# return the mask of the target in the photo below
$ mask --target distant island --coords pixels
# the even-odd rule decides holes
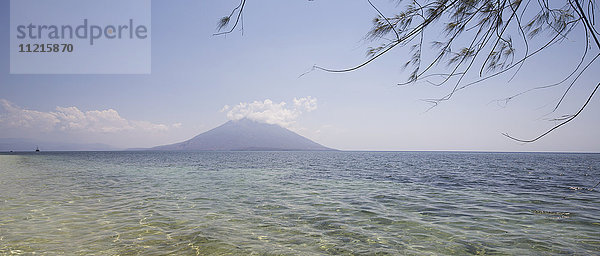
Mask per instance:
[[[188,140],[178,143],[147,148],[138,148],[126,149],[137,151],[141,150],[160,151],[333,151],[337,150],[322,145],[285,128],[278,125],[262,123],[247,119],[242,119],[227,122],[215,128],[200,134]],[[123,150],[104,144],[80,144],[64,142],[52,142],[33,139],[15,138],[0,138],[0,152],[33,152],[38,148],[42,151],[114,151]]]
[[[0,152],[12,152],[10,151],[18,152],[32,152],[38,149],[41,151],[111,151],[118,150],[117,148],[104,144],[97,143],[93,144],[82,144],[63,142],[56,142],[33,139],[17,138],[0,138]]]
[[[208,131],[200,134],[186,141],[178,143],[150,148],[149,150],[180,151],[331,151],[336,150],[324,146],[278,125],[272,124],[261,123],[248,119],[240,119],[242,120],[229,121],[222,125]]]

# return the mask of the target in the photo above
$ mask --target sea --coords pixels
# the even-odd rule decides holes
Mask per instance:
[[[600,255],[600,154],[558,153],[413,152],[76,152],[0,153],[0,255],[329,255]]]

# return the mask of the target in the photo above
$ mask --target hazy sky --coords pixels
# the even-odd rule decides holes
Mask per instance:
[[[455,94],[452,99],[426,112],[430,106],[421,99],[438,98],[450,92],[451,86],[436,87],[423,82],[407,86],[396,86],[410,75],[400,68],[408,56],[407,49],[396,49],[363,69],[351,73],[337,74],[315,71],[300,77],[315,64],[335,68],[345,68],[364,61],[367,47],[378,45],[363,40],[376,14],[366,1],[329,0],[323,1],[278,1],[274,0],[248,1],[243,18],[243,35],[240,30],[225,36],[213,36],[217,21],[237,5],[236,1],[171,0],[167,1],[152,1],[152,73],[148,75],[9,75],[9,1],[0,1],[0,49],[0,89],[0,137],[29,138],[84,143],[104,143],[124,148],[153,146],[183,141],[232,119],[246,117],[283,125],[326,146],[346,150],[482,150],[505,151],[600,151],[600,97],[596,97],[577,120],[533,144],[516,143],[503,136],[502,131],[524,139],[534,137],[556,124],[548,119],[575,112],[598,81],[599,64],[593,65],[574,87],[559,110],[548,116],[564,87],[527,94],[515,99],[505,106],[494,102],[532,87],[559,81],[569,73],[583,51],[582,31],[576,31],[566,42],[529,61],[513,80],[509,81],[513,73],[490,80]],[[394,15],[388,0],[375,0],[386,14]]]

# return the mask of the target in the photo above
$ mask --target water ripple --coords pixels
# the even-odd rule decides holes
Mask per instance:
[[[399,152],[63,152],[57,153],[45,152],[40,154],[0,154],[0,254],[135,255],[323,255],[331,254],[354,255],[432,255],[506,254],[515,255],[548,254],[589,255],[600,254],[600,192],[590,189],[600,177],[600,154],[588,154]]]

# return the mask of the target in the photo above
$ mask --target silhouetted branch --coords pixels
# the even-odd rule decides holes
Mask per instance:
[[[569,73],[569,75],[562,80],[556,83],[540,86],[535,87],[518,93],[500,100],[496,100],[495,102],[499,102],[503,101],[505,105],[511,100],[517,97],[533,91],[544,89],[553,88],[553,87],[561,85],[574,75],[578,71],[585,60],[585,58],[587,55],[588,50],[587,43],[583,54],[580,61],[579,61],[574,70]]]
[[[571,89],[600,55],[596,55],[586,63],[590,41],[594,42],[600,51],[599,33],[595,27],[595,0],[565,0],[559,4],[545,0],[474,0],[470,1],[452,0],[409,0],[396,15],[387,16],[370,0],[366,0],[377,14],[371,29],[364,38],[371,41],[385,41],[382,45],[368,49],[366,60],[347,68],[330,68],[317,65],[313,65],[310,70],[300,75],[301,77],[315,70],[337,73],[351,72],[365,67],[397,47],[410,45],[410,55],[402,67],[406,68],[411,67],[412,71],[405,81],[397,85],[405,85],[425,80],[429,85],[438,86],[453,84],[451,91],[441,98],[423,100],[433,105],[430,109],[451,98],[456,92],[514,70],[509,82],[518,74],[527,60],[554,45],[565,41],[574,29],[581,24],[584,28],[585,50],[578,64],[563,80],[552,84],[535,87],[518,93],[504,99],[504,104],[517,97],[533,91],[550,88],[570,82],[552,111],[557,110]],[[443,27],[442,40],[433,42],[432,46],[436,49],[432,60],[427,59],[423,50],[426,31],[438,32],[436,28],[429,28],[433,23],[441,23]],[[246,1],[241,0],[238,6],[227,16],[222,19],[217,26],[219,30],[226,28],[232,18],[236,16],[236,21],[229,31],[217,34],[224,34],[232,32],[238,24]],[[586,105],[587,101],[577,114],[561,117],[554,120],[563,122],[534,140],[527,141],[534,141],[576,118]],[[534,50],[529,41],[540,36],[544,31],[549,33],[549,39],[545,39],[540,47]],[[433,67],[445,62],[448,73],[433,73]],[[524,45],[523,53],[516,53],[515,45],[520,42]],[[473,81],[466,81],[470,74],[479,76]],[[458,49],[455,44],[467,45]],[[441,78],[436,81],[429,80],[434,77]],[[394,35],[391,39],[385,35]],[[397,0],[399,6],[401,1]]]
[[[234,8],[230,14],[230,15],[224,17],[218,22],[217,26],[217,30],[219,31],[228,26],[229,23],[233,15],[237,13],[236,18],[236,20],[234,24],[229,31],[222,32],[213,34],[214,35],[221,35],[231,33],[238,25],[244,9],[246,2],[246,0],[241,0],[239,4],[236,8]]]
[[[595,29],[590,23],[587,17],[588,16],[584,14],[584,11],[580,4],[578,0],[573,0],[576,4],[578,10],[576,10],[579,15],[584,21],[584,23],[588,30],[590,30],[590,33],[595,41],[596,44],[599,49],[600,49],[600,42],[596,35],[597,31]],[[570,1],[569,1],[570,3],[572,2]]]
[[[384,19],[388,24],[390,27],[394,32],[397,40],[400,40],[400,37],[394,25],[392,25],[388,18],[386,18],[383,14],[371,1],[372,0],[367,0],[370,5],[379,13],[380,17]]]
[[[574,119],[584,110],[595,94],[597,90],[600,86],[600,83],[598,83],[582,107],[574,114],[561,123],[557,125],[556,125],[547,131],[543,133],[537,137],[533,139],[525,140],[510,136],[508,133],[503,133],[503,135],[511,139],[519,142],[528,143],[536,141],[562,126],[570,122]]]

